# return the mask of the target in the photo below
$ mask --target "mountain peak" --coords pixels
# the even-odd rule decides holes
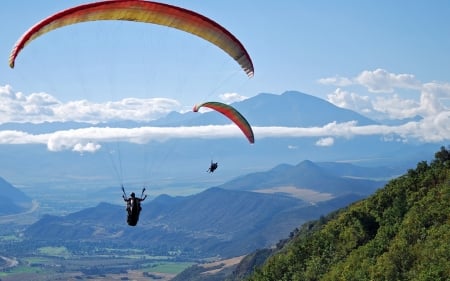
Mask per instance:
[[[298,164],[297,167],[309,167],[318,168],[318,166],[310,160],[304,160]]]
[[[329,102],[314,96],[295,91],[286,91],[280,95],[264,93],[234,104],[249,121],[252,125],[265,126],[295,126],[302,127],[323,126],[332,122],[340,122],[357,121],[359,125],[375,124],[376,122],[353,111],[337,107]]]

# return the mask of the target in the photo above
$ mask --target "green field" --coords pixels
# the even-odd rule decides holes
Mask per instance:
[[[4,276],[13,275],[21,273],[40,273],[44,272],[44,269],[41,268],[31,267],[24,265],[18,265],[20,266],[13,267],[8,270],[4,272],[0,272],[0,276]]]
[[[151,256],[139,251],[126,251],[109,249],[110,255],[75,256],[65,247],[49,247],[39,247],[33,254],[23,257],[15,257],[18,261],[18,265],[4,268],[0,272],[0,279],[8,281],[25,280],[31,278],[38,281],[45,280],[62,280],[74,277],[83,280],[87,279],[96,280],[122,280],[129,277],[135,280],[150,280],[144,278],[150,276],[157,276],[159,280],[167,280],[195,263],[189,262],[177,262],[170,259],[174,259],[169,256]]]
[[[154,263],[142,269],[143,271],[159,273],[176,274],[180,273],[181,272],[185,269],[193,265],[195,263],[185,262],[162,262],[158,263]]]
[[[4,235],[0,236],[0,243],[5,242],[16,242],[21,241],[21,239],[15,235]]]
[[[71,254],[67,248],[62,246],[60,247],[43,247],[39,248],[37,252],[41,255],[48,256],[58,257],[67,258],[71,256]]]

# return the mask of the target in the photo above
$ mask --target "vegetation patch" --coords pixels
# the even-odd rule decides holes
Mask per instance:
[[[67,258],[71,256],[71,254],[67,248],[63,246],[57,247],[48,246],[46,247],[42,247],[37,249],[37,252],[42,255],[48,256],[52,256],[57,257]]]
[[[40,264],[49,263],[51,259],[44,257],[27,257],[23,259],[24,262],[30,264]]]
[[[8,276],[21,274],[28,273],[35,273],[37,274],[45,272],[45,269],[35,267],[31,267],[24,265],[18,265],[20,266],[13,267],[8,269],[1,272],[0,273],[0,277],[4,277]]]
[[[193,265],[195,263],[185,262],[162,262],[160,263],[154,263],[143,269],[143,271],[171,274],[177,274],[181,272],[187,268]]]
[[[0,242],[17,242],[21,241],[21,239],[15,235],[2,235],[4,236],[0,236]]]

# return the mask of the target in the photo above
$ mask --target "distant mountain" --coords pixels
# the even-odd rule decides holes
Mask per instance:
[[[295,91],[287,91],[280,95],[263,93],[251,98],[238,102],[232,104],[238,111],[244,115],[251,125],[256,126],[285,126],[290,127],[294,126],[301,127],[322,126],[334,121],[339,122],[357,121],[359,125],[367,125],[376,124],[378,123],[353,111],[338,107],[322,99],[310,95]],[[151,124],[163,125],[167,126],[174,125],[192,125],[227,124],[231,122],[228,119],[215,112],[209,112],[202,114],[189,112],[184,114],[176,113],[172,113],[158,120],[151,122]]]
[[[361,166],[349,163],[331,162],[316,162],[315,164],[328,173],[332,174],[336,176],[350,178],[370,179],[377,180],[388,180],[403,174],[406,170],[402,168],[395,167],[389,166],[377,166],[371,167]]]
[[[242,112],[251,122],[255,126],[292,126],[303,127],[322,126],[334,121],[339,122],[357,121],[359,125],[366,125],[378,123],[353,111],[338,107],[322,99],[306,94],[295,91],[288,91],[280,95],[266,94],[260,94],[250,99],[232,104]]]
[[[22,131],[30,133],[37,134],[49,133],[60,130],[67,130],[74,129],[85,128],[93,126],[93,125],[89,123],[79,122],[48,122],[40,123],[36,124],[27,122],[28,123],[17,123],[9,122],[0,124],[0,130],[15,130]]]
[[[32,206],[32,202],[30,198],[25,194],[21,191],[12,185],[4,179],[0,177],[0,202],[2,202],[0,205],[0,215],[8,215],[15,214],[23,212],[27,210]]]
[[[393,170],[388,168],[373,168],[359,167],[355,165],[339,163],[314,163],[308,160],[305,160],[294,166],[285,164],[280,165],[268,171],[264,172],[251,173],[237,178],[219,186],[224,189],[260,191],[264,191],[273,190],[273,192],[283,192],[283,190],[293,192],[299,189],[308,189],[316,192],[327,193],[334,195],[340,195],[352,193],[363,195],[367,195],[372,193],[378,188],[382,187],[386,182],[386,178],[391,178],[395,175]],[[294,187],[294,190],[282,189],[284,187]],[[382,179],[374,180],[380,177],[381,175]]]

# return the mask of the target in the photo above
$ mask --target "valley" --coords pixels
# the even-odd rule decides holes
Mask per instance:
[[[65,247],[41,247],[34,253],[11,257],[2,256],[3,262],[1,269],[0,276],[1,280],[8,280],[12,281],[19,280],[92,280],[169,280],[186,268],[194,264],[193,262],[188,262],[178,261],[172,257],[154,256],[150,256],[137,249],[130,249],[126,251],[119,249],[110,249],[106,252],[96,254],[79,252],[73,253],[69,252]]]
[[[220,270],[225,272],[235,266],[241,256],[256,249],[276,244],[302,223],[319,217],[364,197],[374,191],[381,182],[341,177],[345,174],[359,176],[372,170],[345,165],[346,171],[340,174],[340,164],[334,164],[333,175],[328,172],[330,164],[314,163],[308,161],[293,165],[282,165],[266,171],[244,175],[216,187],[209,188],[185,196],[161,194],[152,196],[144,202],[140,221],[137,227],[126,226],[126,215],[120,191],[116,188],[79,189],[38,186],[19,188],[23,193],[33,199],[32,207],[24,212],[0,217],[0,254],[3,258],[1,280],[23,280],[32,275],[37,280],[76,280],[80,279],[105,280],[168,280],[192,265],[198,265],[200,271],[214,273]],[[335,188],[329,189],[327,185],[346,187],[337,192]],[[382,176],[389,176],[393,171],[386,169]],[[272,179],[263,183],[260,179],[268,176]],[[311,181],[312,173],[317,180]],[[233,188],[240,186],[241,191]]]

